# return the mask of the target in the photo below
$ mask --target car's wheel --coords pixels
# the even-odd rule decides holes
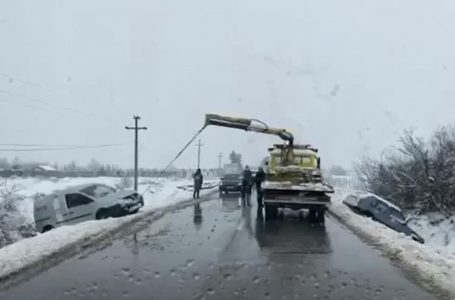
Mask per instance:
[[[136,209],[130,212],[130,214],[134,214],[138,213],[139,209],[139,208]]]
[[[96,214],[96,218],[97,220],[106,219],[109,217],[108,211],[106,209],[102,208],[103,209],[98,210]]]
[[[49,231],[55,228],[51,225],[47,225],[45,226],[44,227],[42,231],[42,233],[48,232]]]
[[[266,220],[272,220],[277,219],[278,215],[278,208],[277,206],[265,205],[265,208]]]

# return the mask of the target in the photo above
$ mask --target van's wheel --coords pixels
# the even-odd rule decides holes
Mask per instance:
[[[99,210],[98,210],[96,214],[96,218],[97,220],[106,219],[109,217],[108,213],[106,209],[101,209]]]
[[[278,215],[278,207],[276,206],[269,205],[265,205],[265,208],[266,220],[272,220],[277,219]]]
[[[47,225],[43,228],[42,233],[43,233],[47,232],[55,228],[51,225]]]

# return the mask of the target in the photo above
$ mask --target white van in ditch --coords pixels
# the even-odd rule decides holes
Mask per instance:
[[[50,230],[59,226],[78,223],[89,220],[120,216],[132,213],[136,213],[144,204],[143,197],[139,194],[131,190],[122,190],[118,191],[111,187],[101,184],[89,184],[78,186],[59,191],[38,199],[34,203],[34,215],[37,232],[45,232]]]

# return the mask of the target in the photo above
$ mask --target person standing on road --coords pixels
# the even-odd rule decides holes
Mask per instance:
[[[194,182],[194,190],[193,197],[194,199],[199,198],[200,198],[200,191],[202,187],[203,181],[203,176],[200,168],[198,168],[193,176]]]
[[[250,201],[252,182],[252,173],[249,167],[245,165],[245,169],[242,173],[242,190],[243,206],[247,206],[246,205],[250,206]]]
[[[258,208],[263,206],[263,197],[262,182],[266,181],[265,180],[266,175],[262,167],[259,167],[259,168],[256,174],[255,179],[257,195]]]

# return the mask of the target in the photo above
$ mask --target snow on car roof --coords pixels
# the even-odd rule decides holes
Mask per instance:
[[[55,171],[57,170],[53,167],[48,165],[39,165],[38,168],[40,168],[45,171]]]
[[[389,201],[374,194],[370,193],[367,193],[359,195],[359,198],[362,198],[373,197],[389,206],[390,207],[395,209],[401,212],[402,210],[395,204]]]
[[[87,183],[83,184],[71,186],[63,189],[56,190],[49,194],[44,197],[45,198],[51,197],[57,194],[68,193],[72,193],[79,192],[85,188],[95,185],[103,185],[105,184],[93,183]]]

